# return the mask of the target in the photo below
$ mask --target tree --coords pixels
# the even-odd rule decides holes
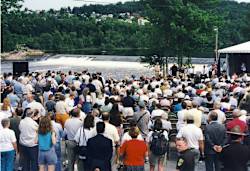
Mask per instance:
[[[211,39],[213,27],[220,25],[219,18],[215,15],[213,15],[210,11],[206,11],[202,9],[203,5],[214,5],[214,0],[202,0],[204,1],[188,0],[183,1],[181,0],[158,0],[156,5],[155,0],[141,0],[145,5],[149,19],[154,25],[156,32],[153,33],[159,36],[154,35],[154,36],[158,42],[156,46],[160,45],[160,48],[156,48],[157,52],[156,51],[157,55],[172,56],[170,55],[178,56],[181,66],[182,64],[182,57],[191,55],[194,50],[200,49],[200,44],[208,43],[210,38]]]
[[[241,33],[242,31],[242,35],[244,35],[245,39],[245,41],[250,40],[250,4],[249,6],[249,11],[244,19],[244,23],[245,23],[243,27]]]
[[[22,6],[20,3],[24,0],[1,0],[1,11],[2,15],[9,14],[9,13],[19,11]]]

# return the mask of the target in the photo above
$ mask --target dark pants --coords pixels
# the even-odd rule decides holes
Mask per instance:
[[[207,154],[206,157],[205,161],[206,171],[220,171],[221,169],[221,167],[219,159],[219,155],[217,154]]]
[[[20,144],[20,153],[22,154],[22,158],[21,162],[22,160],[21,166],[22,164],[22,169],[25,171],[38,171],[38,146],[30,147],[24,146]]]

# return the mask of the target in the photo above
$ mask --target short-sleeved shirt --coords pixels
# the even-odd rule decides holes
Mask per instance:
[[[0,135],[0,152],[3,152],[10,151],[14,150],[13,144],[12,143],[16,142],[16,139],[14,131],[9,129],[10,128],[5,128],[0,131],[1,132]]]
[[[33,147],[37,145],[37,143],[35,143],[35,140],[37,135],[38,125],[33,119],[29,117],[25,117],[25,118],[21,120],[19,125],[20,135],[20,142],[19,140],[20,144],[21,144],[28,147]]]
[[[94,128],[88,129],[83,129],[83,127],[82,127],[80,128],[79,128],[74,138],[74,139],[78,144],[79,142],[79,146],[87,146],[87,143],[88,139],[89,139],[97,135],[96,130]]]
[[[180,153],[180,157],[179,155],[177,162],[176,169],[180,171],[194,171],[195,167],[195,158],[196,154],[194,152],[193,153],[191,149],[188,149]]]
[[[83,125],[83,121],[79,118],[73,117],[69,119],[65,122],[64,129],[64,136],[68,135],[67,136],[67,139],[70,140],[74,140],[74,138],[79,128]]]
[[[187,124],[187,125],[181,128],[177,135],[178,139],[179,137],[183,137],[187,139],[188,144],[189,148],[199,149],[199,140],[204,140],[203,134],[201,129],[196,126],[193,124]]]
[[[115,147],[115,142],[119,142],[120,139],[117,128],[111,124],[106,122],[105,123],[105,130],[103,135],[107,138],[111,139],[113,144],[113,147]]]
[[[247,124],[243,121],[238,118],[233,119],[232,121],[228,122],[227,127],[228,130],[230,130],[236,126],[239,126],[241,130],[241,132],[246,132],[248,129]]]
[[[140,140],[134,139],[127,141],[121,146],[120,153],[125,155],[124,158],[124,164],[128,166],[144,166],[145,157],[147,150],[147,146],[145,142]]]

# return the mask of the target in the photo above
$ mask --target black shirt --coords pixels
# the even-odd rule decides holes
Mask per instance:
[[[88,87],[90,92],[95,92],[96,91],[96,87],[91,83],[90,83],[86,85],[88,86],[86,87]]]
[[[242,144],[240,143],[234,142],[229,145],[223,148],[222,152],[221,153],[220,158],[224,166],[224,170],[229,171],[247,171],[247,163],[250,159],[250,151],[249,147]]]
[[[180,153],[180,157],[179,155],[177,162],[176,169],[182,171],[194,171],[195,165],[195,158],[196,154],[190,149],[188,149]]]

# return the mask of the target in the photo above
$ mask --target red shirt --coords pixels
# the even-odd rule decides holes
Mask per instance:
[[[228,130],[230,130],[236,126],[238,125],[240,128],[242,133],[246,132],[248,129],[248,128],[245,122],[239,119],[240,118],[236,118],[232,120],[233,121],[228,122],[227,127]]]
[[[147,150],[147,146],[145,142],[141,140],[134,139],[124,142],[120,149],[120,154],[124,156],[124,165],[131,166],[144,166],[145,157]]]

